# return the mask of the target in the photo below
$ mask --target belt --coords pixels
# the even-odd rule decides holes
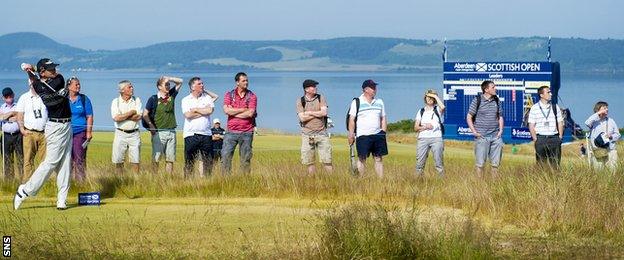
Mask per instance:
[[[548,135],[543,135],[537,134],[537,137],[550,138],[556,137],[560,136],[558,134]]]
[[[26,130],[39,133],[44,133],[44,130],[37,130],[33,129],[25,128]]]
[[[5,132],[3,133],[6,135],[11,135],[12,136],[20,134],[19,130],[18,132],[11,133]]]
[[[133,133],[138,131],[139,129],[126,130],[118,128],[116,129],[125,133]]]
[[[155,130],[158,132],[166,132],[175,131],[175,128],[168,128],[166,129],[161,129]]]
[[[48,118],[49,121],[59,123],[66,123],[71,122],[71,118]]]

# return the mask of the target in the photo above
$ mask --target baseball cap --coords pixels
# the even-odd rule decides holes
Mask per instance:
[[[362,84],[362,89],[367,88],[365,87],[370,87],[375,88],[378,84],[371,79],[369,79],[365,80]]]
[[[217,118],[216,117],[213,121],[213,124],[215,124],[219,123],[220,125],[220,120]]]
[[[307,87],[311,86],[315,86],[319,84],[320,83],[316,81],[311,79],[306,79],[303,83],[303,88],[305,89]]]
[[[6,96],[14,95],[14,94],[13,90],[9,87],[7,87],[3,89],[2,92],[3,97],[8,97]]]
[[[56,68],[59,64],[54,63],[51,59],[47,58],[42,58],[44,59],[40,59],[37,64],[37,70],[40,71],[43,69],[48,70],[50,70]]]

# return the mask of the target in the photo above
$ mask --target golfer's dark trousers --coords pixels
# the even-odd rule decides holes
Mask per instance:
[[[2,142],[4,154],[3,153],[4,167],[4,177],[10,179],[15,176],[14,163],[17,160],[17,169],[20,179],[23,175],[23,145],[22,136],[19,131],[15,133],[4,133],[4,138]]]
[[[548,165],[554,168],[558,168],[560,163],[561,157],[561,144],[562,142],[558,135],[539,135],[538,133],[535,143],[536,159],[538,164],[544,165]]]
[[[185,177],[192,175],[193,167],[197,156],[201,156],[203,164],[203,175],[207,176],[211,175],[212,171],[212,166],[213,162],[212,155],[212,137],[209,135],[205,135],[195,134],[195,135],[184,138],[184,154],[185,164],[184,169]]]

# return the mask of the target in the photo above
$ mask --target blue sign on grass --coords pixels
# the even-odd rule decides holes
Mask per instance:
[[[100,197],[101,199],[100,192],[89,192],[87,193],[79,193],[78,195],[78,199],[79,205],[100,205],[101,202]]]

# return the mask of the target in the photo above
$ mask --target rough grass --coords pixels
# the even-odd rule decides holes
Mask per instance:
[[[500,179],[478,179],[472,172],[473,159],[471,143],[447,141],[445,149],[446,178],[436,178],[430,162],[426,169],[430,176],[423,178],[414,177],[415,153],[415,138],[410,135],[390,135],[390,155],[384,159],[386,177],[380,180],[371,172],[355,178],[348,174],[348,150],[344,137],[333,137],[335,173],[331,174],[320,172],[313,176],[304,175],[305,169],[299,163],[299,136],[272,134],[255,137],[252,175],[219,176],[217,166],[211,178],[195,177],[187,180],[182,177],[182,137],[178,138],[178,157],[174,172],[153,174],[148,171],[150,148],[148,136],[143,136],[142,162],[144,170],[138,175],[129,172],[121,176],[115,175],[110,160],[112,133],[96,133],[88,154],[88,182],[80,184],[72,183],[69,203],[75,203],[77,192],[101,191],[106,204],[96,211],[88,207],[74,208],[66,212],[56,212],[52,209],[56,192],[53,179],[41,190],[36,199],[28,199],[15,214],[8,209],[17,182],[3,181],[0,185],[2,213],[0,217],[0,234],[22,234],[25,241],[30,241],[26,256],[42,255],[57,258],[70,251],[75,258],[181,258],[189,257],[238,258],[400,258],[401,252],[410,252],[409,258],[427,257],[442,258],[487,258],[491,256],[574,257],[592,256],[623,257],[624,253],[619,249],[624,243],[624,178],[621,169],[614,173],[592,171],[577,154],[578,144],[565,146],[562,170],[558,172],[534,168],[533,151],[531,145],[521,145],[518,154],[510,154],[510,146],[505,147]],[[447,222],[413,222],[425,213],[436,208],[456,210],[464,217]],[[358,231],[350,234],[355,237],[342,248],[329,248],[331,222],[344,229],[334,232],[346,232],[351,228]],[[361,241],[374,242],[377,249],[370,248],[353,255],[343,252],[352,252]],[[451,227],[449,237],[444,234],[421,238],[441,226]],[[390,238],[408,241],[415,239],[428,241],[420,246],[407,243],[387,244]],[[208,204],[220,201],[226,206],[236,208],[229,212],[216,210]],[[304,210],[305,214],[288,212],[281,215],[276,208],[285,202],[288,209]],[[390,230],[387,239],[375,240],[377,230]],[[92,249],[84,240],[108,238]],[[256,204],[267,205],[254,214],[247,212],[249,207]],[[211,225],[237,227],[223,232],[212,230]],[[355,214],[350,225],[338,224],[351,213]],[[441,245],[457,248],[461,253],[438,250]],[[95,219],[99,227],[85,230],[84,225]],[[181,241],[176,248],[167,242],[169,236]],[[198,240],[201,247],[214,249],[207,252],[193,246]],[[319,214],[319,208],[333,210],[327,214]],[[146,234],[137,239],[127,234]],[[193,220],[184,221],[188,214],[195,216]],[[354,203],[360,207],[340,207]],[[283,217],[290,221],[274,222]],[[238,209],[244,217],[236,218]]]

